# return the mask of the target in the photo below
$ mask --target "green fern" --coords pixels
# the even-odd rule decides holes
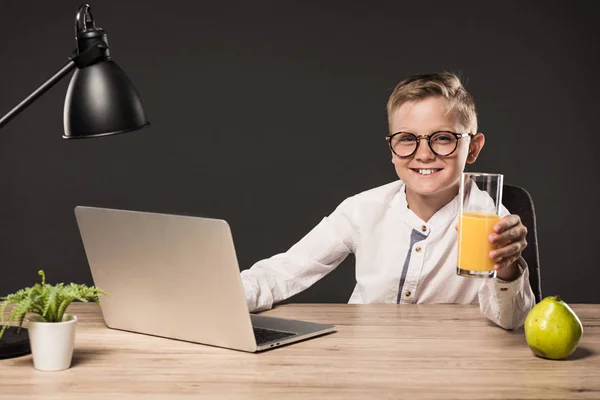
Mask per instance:
[[[41,284],[37,283],[32,287],[21,289],[14,293],[1,298],[0,311],[0,321],[3,326],[0,330],[0,338],[13,321],[17,321],[20,330],[27,313],[34,313],[40,315],[46,322],[61,322],[68,306],[74,301],[89,302],[98,302],[100,295],[107,295],[103,290],[93,286],[89,287],[85,285],[72,283],[66,285],[62,282],[55,285],[46,284],[44,271],[41,270],[37,272],[42,278]],[[4,317],[6,309],[9,304],[13,306],[6,322]]]

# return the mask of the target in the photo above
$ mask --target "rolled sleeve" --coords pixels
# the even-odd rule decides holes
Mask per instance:
[[[527,265],[524,259],[520,258],[518,262],[521,273],[519,277],[513,281],[509,282],[498,279],[490,279],[483,282],[478,294],[481,313],[494,323],[503,328],[509,330],[517,329],[522,326],[535,301],[529,280],[529,273]]]

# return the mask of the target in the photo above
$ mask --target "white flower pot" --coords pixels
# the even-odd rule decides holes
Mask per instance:
[[[28,325],[29,337],[34,366],[37,370],[44,371],[58,371],[68,369],[71,364],[74,345],[77,317],[69,314],[64,314],[62,322],[47,322],[41,317],[38,314],[28,318]]]

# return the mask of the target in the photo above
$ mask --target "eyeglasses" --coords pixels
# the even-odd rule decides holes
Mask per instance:
[[[428,135],[416,135],[406,132],[399,132],[391,134],[386,137],[392,152],[401,158],[406,158],[412,156],[417,150],[421,138],[427,139],[428,144],[432,152],[439,156],[450,156],[457,148],[459,139],[463,137],[471,137],[475,135],[471,133],[464,134],[445,131],[439,131]]]

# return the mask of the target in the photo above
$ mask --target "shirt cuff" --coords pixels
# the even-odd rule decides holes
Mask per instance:
[[[531,307],[533,295],[529,286],[529,272],[526,262],[520,257],[518,264],[521,271],[520,276],[513,281],[508,282],[500,279],[488,279],[483,282],[479,292],[479,296],[481,312],[493,322],[505,329],[516,329],[522,325]]]
[[[522,258],[517,259],[517,266],[519,269],[519,276],[512,281],[506,281],[499,278],[492,279],[488,281],[493,287],[495,293],[498,298],[514,297],[519,291],[523,290],[523,283],[524,279],[528,280],[528,274],[524,272],[527,271],[527,266],[524,262]]]
[[[253,287],[252,283],[244,278],[244,271],[242,271],[241,276],[242,285],[243,287],[247,305],[250,312],[254,312],[257,307],[257,296],[256,292]]]

